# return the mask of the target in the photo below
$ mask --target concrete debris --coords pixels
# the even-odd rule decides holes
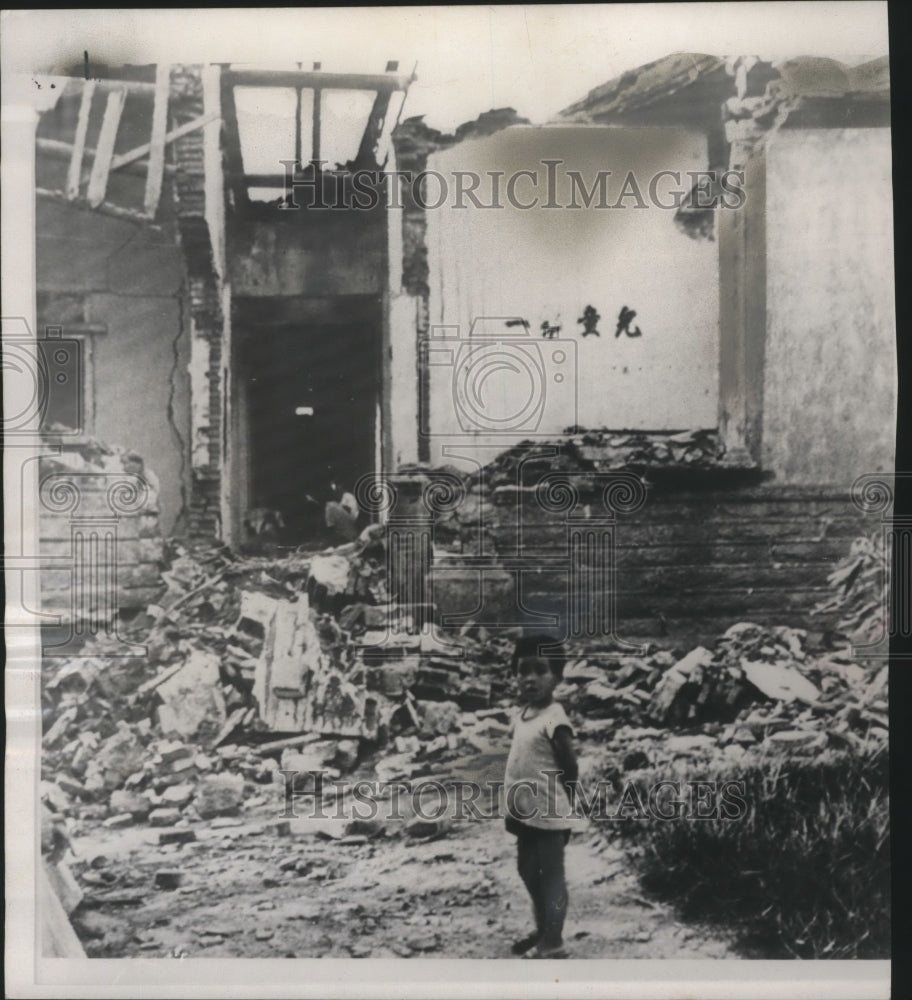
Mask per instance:
[[[115,814],[126,814],[135,821],[141,821],[147,819],[151,811],[152,807],[148,797],[123,789],[117,789],[111,793],[108,805],[111,812]]]
[[[196,788],[195,809],[204,820],[217,816],[233,815],[240,812],[244,798],[244,778],[240,775],[223,774],[204,778]]]
[[[163,702],[158,708],[158,720],[161,731],[166,734],[187,737],[211,735],[224,724],[226,716],[225,699],[219,684],[219,661],[215,654],[209,651],[193,649],[183,666],[157,687],[156,692]]]
[[[814,685],[794,669],[780,664],[744,661],[742,667],[747,680],[768,697],[788,702],[797,698],[812,704],[818,701],[820,693]]]

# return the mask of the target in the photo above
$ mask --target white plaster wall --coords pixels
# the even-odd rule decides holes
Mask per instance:
[[[767,325],[762,452],[764,467],[786,482],[850,485],[857,475],[893,470],[896,414],[896,381],[890,132],[886,128],[833,130],[783,130],[770,140],[767,153]]]
[[[417,357],[416,335],[417,313],[417,300],[412,296],[402,293],[389,296],[389,315],[391,351],[391,386],[392,443],[395,468],[403,464],[417,461],[418,430]]]
[[[627,171],[633,171],[647,204],[650,179],[660,170],[706,170],[707,158],[705,136],[683,129],[615,128],[550,126],[513,128],[484,139],[468,141],[431,157],[427,166],[445,176],[451,194],[443,208],[427,210],[431,326],[455,327],[464,339],[474,317],[524,317],[531,322],[531,338],[525,350],[541,349],[548,397],[536,432],[553,436],[575,422],[587,427],[662,429],[715,427],[718,420],[718,271],[716,242],[692,240],[675,226],[672,210],[656,207],[636,208],[631,197],[622,208],[544,208],[546,160],[564,160],[556,169],[556,201],[563,206],[572,202],[568,170],[578,170],[590,188],[600,170],[610,170],[607,204],[615,204]],[[523,169],[538,171],[540,204],[530,211],[508,206],[498,210],[456,206],[454,171],[503,171],[506,176]],[[459,431],[451,367],[431,367],[431,430],[437,436]],[[505,417],[516,413],[532,381],[522,368],[488,378],[482,389],[491,411]],[[616,318],[623,305],[636,310],[642,338],[615,337]],[[577,320],[588,303],[601,313],[600,337],[584,336]],[[526,425],[515,433],[471,435],[476,442],[510,444],[530,436]],[[544,320],[561,323],[564,345],[541,339],[539,325]],[[477,195],[484,204],[491,202],[490,181],[483,181]],[[527,202],[535,195],[525,179],[515,190]],[[666,178],[658,188],[666,203],[675,181]],[[438,181],[429,181],[428,199],[437,198]],[[558,370],[570,377],[561,385],[552,380]],[[568,359],[558,364],[551,357],[560,348]],[[506,336],[522,335],[515,327]]]

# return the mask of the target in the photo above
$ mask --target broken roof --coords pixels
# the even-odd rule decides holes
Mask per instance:
[[[708,112],[715,113],[720,103],[735,93],[735,59],[695,53],[676,53],[629,71],[589,92],[584,98],[560,112],[558,118],[564,122],[669,124],[704,118]],[[771,82],[797,99],[889,99],[889,61],[886,55],[853,67],[830,58],[804,56],[776,62],[751,59],[747,77],[747,95],[761,96]]]

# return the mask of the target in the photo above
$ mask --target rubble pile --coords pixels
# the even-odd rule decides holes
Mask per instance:
[[[565,697],[585,739],[610,744],[610,758],[628,771],[681,758],[742,764],[747,757],[771,753],[818,753],[827,748],[860,752],[886,746],[888,736],[887,665],[878,659],[863,666],[855,661],[849,649],[812,648],[805,630],[740,623],[729,628],[711,651],[699,646],[677,660],[668,651],[655,651],[642,658],[628,657],[599,666],[590,659],[569,663],[565,675]]]
[[[597,472],[627,468],[644,468],[680,465],[702,468],[715,466],[724,457],[724,447],[715,430],[695,430],[672,434],[637,432],[619,434],[605,431],[587,431],[572,439],[581,458],[591,461]]]
[[[564,438],[554,442],[524,442],[505,451],[483,469],[468,478],[469,485],[482,483],[492,488],[534,484],[543,474],[564,471],[578,473],[615,471],[625,469],[633,471],[681,468],[714,468],[724,461],[725,449],[715,430],[696,430],[677,433],[634,431],[622,432],[569,428]]]
[[[859,646],[886,642],[889,630],[887,616],[890,588],[890,561],[885,550],[884,532],[879,529],[869,535],[855,539],[846,558],[840,561],[827,579],[834,592],[832,598],[820,604],[815,610],[819,614],[838,613],[837,628]]]
[[[109,657],[103,646],[88,643],[77,656],[46,656],[43,665],[43,801],[56,814],[118,828],[137,823],[180,830],[199,820],[232,815],[266,802],[283,769],[325,769],[332,777],[347,773],[379,754],[375,773],[402,778],[427,772],[442,760],[502,744],[507,727],[509,642],[469,628],[443,642],[388,598],[383,532],[373,525],[355,542],[320,553],[282,558],[239,558],[223,545],[193,550],[171,543],[161,596],[127,624],[125,637],[141,655]]]
[[[274,802],[278,786],[289,790],[280,771],[325,771],[331,779],[358,770],[388,781],[434,775],[447,760],[506,752],[515,693],[508,669],[515,635],[470,624],[446,634],[432,627],[434,607],[401,605],[387,572],[386,531],[372,524],[355,540],[337,548],[280,557],[241,557],[222,545],[192,549],[170,542],[156,598],[121,627],[138,656],[106,655],[102,639],[89,640],[78,655],[46,656],[43,666],[43,802],[53,816],[115,828],[141,824],[158,831],[163,844],[193,839],[194,823],[235,822],[244,811]],[[589,651],[568,663],[557,696],[569,709],[588,766],[609,773],[695,760],[728,765],[769,753],[816,754],[828,748],[855,750],[885,745],[887,737],[886,666],[878,659],[859,666],[848,649],[823,646],[824,636],[797,629],[742,623],[729,628],[711,648],[697,647],[683,655],[651,645],[641,656]],[[581,458],[584,436],[555,456],[527,449],[507,453],[475,477],[460,476],[464,499],[439,519],[458,536],[478,527],[484,491],[514,478],[521,458],[525,467],[594,468],[595,458]],[[869,606],[879,556],[874,542],[859,543],[830,579],[857,619]],[[675,448],[706,453],[712,438],[699,433],[685,436],[626,435],[624,447],[660,449],[680,461]]]

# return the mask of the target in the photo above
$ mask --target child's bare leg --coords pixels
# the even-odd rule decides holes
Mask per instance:
[[[522,954],[538,942],[543,931],[544,923],[544,916],[540,890],[540,874],[536,835],[520,835],[517,839],[517,858],[519,874],[531,898],[536,929],[534,933],[514,943],[512,950],[514,954]]]
[[[543,831],[536,839],[538,876],[539,882],[538,892],[541,903],[543,922],[541,926],[542,934],[538,948],[550,950],[562,947],[562,933],[568,905],[568,895],[564,870],[564,849],[565,839],[563,831]]]

